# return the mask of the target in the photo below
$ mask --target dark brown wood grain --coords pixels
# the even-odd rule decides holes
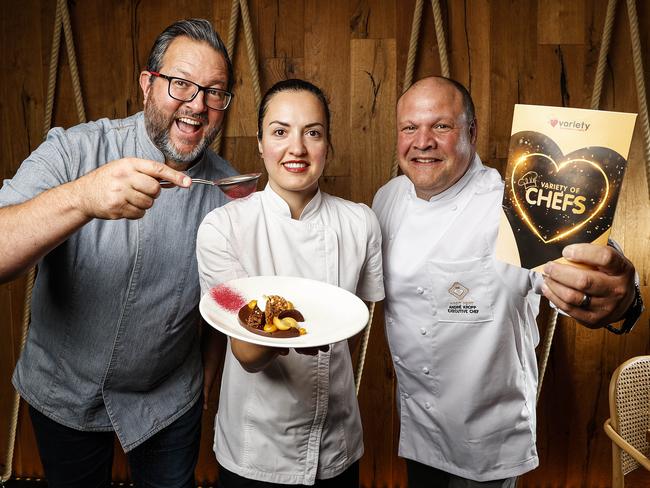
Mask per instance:
[[[351,44],[351,63],[350,84],[351,88],[349,130],[350,143],[349,162],[352,180],[357,183],[352,186],[352,199],[371,205],[374,190],[389,178],[394,152],[394,106],[396,102],[395,59],[395,43],[392,39],[383,41],[371,39],[352,39]],[[378,139],[375,135],[381,131],[386,131],[386,137]]]

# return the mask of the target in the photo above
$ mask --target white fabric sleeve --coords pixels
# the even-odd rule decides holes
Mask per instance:
[[[207,215],[198,229],[196,249],[199,277],[202,295],[215,286],[231,280],[247,276],[237,257],[232,231],[233,225],[226,209],[222,207],[214,210]]]
[[[366,301],[372,302],[376,302],[384,299],[383,271],[382,260],[382,241],[381,232],[377,218],[372,210],[364,204],[361,204],[365,215],[367,235],[366,256],[365,261],[361,269],[356,292],[357,296]]]

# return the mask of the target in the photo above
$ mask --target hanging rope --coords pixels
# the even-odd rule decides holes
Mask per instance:
[[[538,401],[541,393],[543,380],[549,357],[557,322],[558,313],[557,309],[550,307],[550,314],[548,318],[545,336],[540,353],[537,394],[537,399]]]
[[[412,82],[415,62],[420,31],[422,14],[423,0],[416,0],[413,16],[412,23],[408,54],[402,93],[403,93],[411,86]]]
[[[650,190],[650,124],[648,118],[648,112],[639,37],[638,20],[635,0],[627,0],[627,6],[633,55],[633,60],[639,109],[644,139],[646,180]],[[607,8],[599,56],[591,102],[591,109],[599,110],[605,69],[611,41],[611,36],[616,12],[617,0],[609,0]],[[557,319],[558,312],[554,310],[549,318],[548,325],[540,360],[538,389],[537,396],[539,397],[546,368]]]
[[[369,305],[369,318],[366,326],[364,329],[359,346],[359,356],[354,380],[355,382],[355,390],[358,397],[362,378],[369,339],[373,318],[374,317],[375,303],[374,302]]]
[[[650,192],[650,122],[649,122],[643,66],[639,36],[639,27],[635,0],[627,0],[627,6],[634,66],[639,111],[644,140],[646,179]],[[609,50],[612,29],[614,21],[617,0],[609,0],[607,8],[606,18],[596,74],[591,104],[591,109],[597,110],[599,108],[605,68]]]
[[[421,24],[423,5],[423,0],[416,0],[414,8],[409,46],[402,93],[403,93],[412,85],[414,69],[419,39]],[[440,9],[439,0],[431,0],[432,7],[441,66],[441,72],[443,76],[449,77],[450,75],[444,28]],[[370,318],[361,340],[359,361],[355,378],[356,389],[358,394],[362,375],[373,316],[375,304],[373,303],[370,309]],[[395,149],[390,175],[391,179],[397,176],[399,166],[398,161],[397,154]]]
[[[441,72],[444,77],[450,77],[450,73],[444,28],[442,22],[442,18],[439,0],[433,0],[431,1],[434,18],[434,22],[439,53],[440,58]]]
[[[47,95],[44,118],[43,134],[43,138],[45,138],[51,126],[51,121],[53,109],[54,95],[57,78],[56,76],[57,72],[61,37],[62,23],[61,21],[62,13],[57,2],[57,6],[55,15],[53,36],[49,69]]]
[[[606,63],[611,43],[611,36],[616,13],[617,0],[609,0],[607,7],[597,67],[595,76],[590,108],[593,110],[599,110]],[[544,378],[557,321],[558,313],[556,309],[551,309],[551,314],[548,319],[547,328],[540,356],[537,397],[538,401],[541,394],[542,383]]]
[[[261,99],[261,94],[258,63],[256,51],[252,33],[252,29],[249,12],[247,0],[240,0],[241,11],[248,57],[250,70],[251,71],[255,105],[259,106]]]
[[[617,0],[609,0],[606,13],[597,68],[595,76],[594,85],[591,102],[591,109],[598,110],[600,104],[605,68],[611,42],[611,35],[615,17],[616,6]],[[538,376],[537,401],[540,397],[551,348],[557,323],[558,311],[552,307],[547,321],[547,325],[544,339],[542,343],[538,365]]]
[[[414,69],[418,46],[421,24],[423,4],[423,0],[416,0],[414,8],[409,46],[402,93],[406,92],[412,84]],[[445,34],[440,7],[439,0],[431,0],[437,41],[441,67],[441,74],[446,77],[450,76]],[[398,170],[398,163],[397,154],[395,149],[390,175],[391,179],[397,176]]]
[[[617,0],[609,0],[607,7],[605,22],[603,30],[603,34],[601,40],[601,45],[596,73],[595,76],[594,85],[591,102],[591,109],[595,111],[599,109],[605,69],[607,59],[611,42],[611,36],[615,15]]]
[[[639,27],[635,0],[627,0],[627,6],[630,28],[631,42],[632,46],[634,67],[638,101],[638,106],[644,139],[646,179],[650,197],[650,124],[647,105],[643,66],[639,36]]]
[[[422,18],[423,0],[416,0],[414,8],[407,60],[402,91],[403,94],[412,85],[415,62],[417,55],[417,51]],[[446,77],[450,76],[445,34],[440,7],[439,0],[431,0],[441,67],[441,74]],[[362,339],[361,350],[362,356],[359,364],[362,371],[370,330],[370,322]],[[396,148],[395,149],[390,175],[390,179],[397,176],[399,166],[398,163]],[[357,382],[357,395],[361,378],[361,373],[359,370],[358,375],[358,381],[355,377],[355,382]],[[371,319],[374,312],[374,303],[371,310]]]
[[[415,62],[417,55],[417,50],[421,24],[423,0],[417,0],[414,8],[407,60],[402,91],[402,94],[405,93],[412,84]],[[398,165],[397,150],[395,147],[390,174],[390,179],[395,178],[398,173]]]
[[[57,9],[61,10],[62,23],[65,37],[68,58],[74,96],[77,113],[80,123],[85,123],[86,119],[80,83],[74,46],[74,41],[72,35],[71,25],[67,5],[67,0],[58,0]]]
[[[257,55],[253,37],[253,33],[247,0],[232,0],[227,47],[228,55],[234,64],[235,48],[235,43],[237,36],[237,29],[240,11],[241,14],[248,57],[254,96],[256,107],[261,101],[261,94],[259,70]],[[219,154],[222,146],[223,128],[218,134],[212,145],[212,149]]]
[[[81,124],[86,121],[82,95],[79,78],[69,15],[66,0],[57,0],[50,60],[47,94],[45,109],[43,138],[45,138],[51,126],[53,107],[57,76],[61,34],[62,28],[64,32],[76,107],[78,116]],[[7,456],[0,482],[3,483],[11,477],[16,435],[20,405],[20,397],[17,390],[14,395],[10,421],[10,425],[7,449]],[[19,355],[22,351],[26,341],[30,318],[31,300],[35,275],[35,268],[30,268],[26,279],[24,304]]]
[[[231,4],[231,12],[229,24],[229,32],[228,37],[227,50],[232,62],[234,62],[234,53],[235,43],[237,35],[237,29],[240,9],[239,8],[239,0],[233,0]]]
[[[226,49],[231,61],[234,65],[235,43],[237,34],[237,30],[239,14],[239,0],[232,0],[231,5],[231,13],[229,23],[229,29]],[[221,154],[222,143],[222,139],[224,128],[223,124],[221,129],[218,133],[211,147],[217,154]]]

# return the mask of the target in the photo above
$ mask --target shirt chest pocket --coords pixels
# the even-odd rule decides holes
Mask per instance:
[[[494,273],[490,271],[492,267],[491,258],[481,258],[464,261],[446,262],[433,260],[428,262],[428,271],[431,278],[432,304],[439,322],[444,323],[451,323],[485,325],[493,320]]]

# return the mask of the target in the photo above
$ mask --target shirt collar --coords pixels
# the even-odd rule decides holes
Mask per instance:
[[[291,219],[291,212],[289,206],[285,200],[272,189],[268,182],[262,193],[262,198],[268,205],[268,207],[272,212],[285,218]],[[303,221],[307,221],[317,215],[322,201],[322,195],[320,189],[318,189],[315,195],[308,203],[303,210],[298,220]]]
[[[163,163],[165,160],[163,153],[157,148],[151,140],[146,129],[145,123],[144,112],[142,111],[136,115],[136,131],[138,142],[142,151],[143,157],[149,159]]]

